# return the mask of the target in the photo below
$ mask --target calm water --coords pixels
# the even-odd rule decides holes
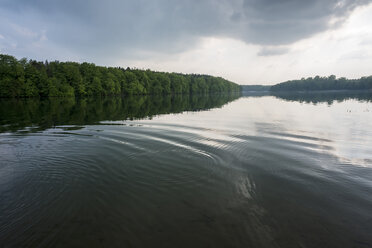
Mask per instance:
[[[245,96],[208,96],[151,98],[147,97],[125,99],[117,98],[76,100],[72,99],[29,100],[25,101],[0,100],[0,247],[372,247],[372,94],[333,95],[315,95]]]

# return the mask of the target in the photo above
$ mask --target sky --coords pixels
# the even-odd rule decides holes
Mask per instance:
[[[339,77],[356,78],[372,75],[372,0],[170,0],[0,0],[0,53],[9,54],[19,58],[25,57],[29,59],[92,62],[98,65],[150,69],[160,71],[207,74],[223,77],[239,84],[273,84],[288,80],[319,75],[326,76],[334,74]]]

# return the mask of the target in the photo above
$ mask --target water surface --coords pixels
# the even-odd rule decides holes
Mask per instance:
[[[96,99],[0,100],[0,245],[7,247],[372,247],[372,105],[370,96],[365,95],[319,96],[220,96],[171,97],[157,98],[142,97],[129,99],[118,98]]]

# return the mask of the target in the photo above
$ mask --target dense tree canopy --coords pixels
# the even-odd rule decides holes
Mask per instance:
[[[317,76],[313,78],[312,77],[308,78],[303,78],[300,80],[296,80],[288,81],[281,83],[275,85],[270,88],[271,91],[311,91],[334,90],[359,90],[372,89],[372,76],[367,77],[363,77],[359,79],[355,79],[337,78],[333,75],[327,77],[321,77]]]
[[[89,63],[61,62],[57,61],[51,62],[40,62],[32,60],[23,59],[19,60],[12,56],[0,54],[0,97],[18,97],[73,96],[114,95],[144,95],[208,93],[240,91],[240,86],[222,78],[204,75],[157,72],[146,70],[117,68],[97,66],[93,64]]]

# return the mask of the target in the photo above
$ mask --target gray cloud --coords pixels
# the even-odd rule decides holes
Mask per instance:
[[[260,56],[272,56],[281,55],[285,54],[289,52],[289,48],[285,47],[262,47],[260,51],[259,51],[257,55]]]
[[[181,52],[195,45],[200,38],[209,36],[234,38],[249,43],[272,47],[290,44],[341,24],[356,7],[368,4],[371,0],[219,0],[155,0],[151,1],[141,0],[89,0],[1,0],[0,5],[0,34],[5,38],[0,40],[0,49],[11,50],[9,44],[17,44],[18,51],[30,49],[30,44],[44,42],[45,47],[56,47],[79,54],[86,59],[97,61],[101,59],[121,56],[134,57],[138,56],[138,51],[146,52],[173,53]],[[259,54],[263,56],[278,54],[287,52],[281,48],[263,48]],[[27,36],[27,32],[34,35]]]

